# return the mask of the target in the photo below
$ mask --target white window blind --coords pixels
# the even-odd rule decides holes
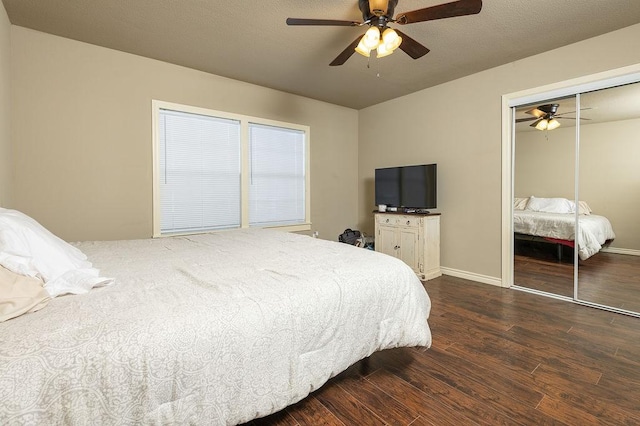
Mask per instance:
[[[250,186],[249,193],[249,226],[266,226],[300,224],[305,222],[305,181],[306,177],[305,168],[305,132],[299,130],[249,123]]]
[[[241,219],[241,186],[240,121],[196,114],[160,109],[159,114],[159,161],[161,228],[161,234],[205,231],[215,229],[240,227]]]

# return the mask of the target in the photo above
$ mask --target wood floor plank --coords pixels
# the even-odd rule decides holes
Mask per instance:
[[[540,392],[531,399],[521,400],[515,398],[514,391],[521,390],[520,396],[526,391],[515,382],[505,381],[494,381],[490,384],[487,375],[491,372],[485,372],[485,379],[474,377],[473,369],[454,367],[451,362],[454,357],[449,356],[446,360],[437,358],[438,352],[431,351],[423,358],[419,358],[413,366],[426,374],[439,380],[461,391],[477,400],[481,401],[489,407],[497,409],[510,417],[515,423],[524,424],[528,422],[533,422],[538,425],[553,424],[560,423],[533,408],[539,403],[543,396]]]
[[[474,352],[492,356],[500,360],[506,365],[513,368],[518,368],[525,371],[532,371],[539,364],[541,360],[539,355],[528,352],[525,347],[510,342],[502,338],[497,334],[476,325],[470,325],[466,327],[462,327],[454,323],[446,323],[442,325],[441,330],[450,334],[454,334],[464,337],[457,340],[453,346],[462,346],[469,349]]]
[[[287,410],[283,410],[270,416],[263,418],[256,419],[248,423],[251,426],[305,426],[300,424],[297,420],[292,417]],[[344,426],[342,425],[335,425],[338,426]]]
[[[545,393],[557,401],[561,400],[572,407],[603,419],[607,419],[614,424],[640,424],[640,412],[638,412],[638,393],[630,392],[629,388],[621,392],[618,386],[595,386],[576,377],[546,365],[541,365],[533,374],[534,381],[544,388]]]
[[[470,363],[466,360],[447,352],[436,349],[432,349],[424,356],[418,359],[421,366],[427,363],[433,364],[433,366],[447,375],[451,375],[456,374],[483,385],[502,395],[510,397],[534,407],[540,402],[544,394],[519,380],[514,380],[495,374],[495,371],[482,366]],[[478,388],[472,383],[475,392]]]
[[[313,396],[310,396],[291,409],[287,410],[288,414],[296,421],[299,426],[312,426],[316,425],[321,426],[345,426],[343,422],[338,419],[332,412]]]
[[[601,252],[585,260],[579,260],[578,266],[579,286],[578,293],[579,299],[600,304],[640,312],[640,289],[637,284],[640,267],[640,257],[611,253]],[[563,257],[562,261],[558,261],[556,257],[539,244],[516,244],[514,260],[514,281],[516,285],[570,297],[573,297],[573,256]]]
[[[340,382],[339,386],[351,395],[364,404],[379,417],[388,424],[408,424],[414,421],[418,417],[418,413],[410,407],[395,399],[389,395],[381,388],[377,386],[363,377],[351,377],[345,379]]]
[[[564,422],[569,425],[579,425],[583,426],[592,425],[600,425],[604,423],[598,417],[577,409],[571,405],[567,404],[562,401],[556,400],[546,396],[545,397],[538,406],[537,409]]]
[[[557,370],[565,371],[574,376],[589,380],[592,384],[596,384],[602,375],[602,364],[580,355],[578,352],[571,351],[566,342],[554,342],[548,338],[544,340],[531,336],[531,332],[527,330],[513,329],[508,332],[502,334],[503,338],[515,344],[526,347],[528,351],[544,364],[553,365]]]
[[[637,330],[632,330],[627,327],[622,327],[615,323],[610,324],[594,325],[577,324],[568,332],[586,339],[599,339],[612,347],[626,346],[634,348],[640,348],[640,339],[637,339]]]
[[[359,424],[369,426],[385,425],[386,423],[379,417],[367,406],[344,390],[339,386],[340,380],[336,385],[330,388],[323,387],[313,395],[338,418],[347,425],[354,425]]]
[[[451,408],[474,420],[479,424],[492,425],[502,425],[525,424],[517,422],[516,419],[511,418],[504,412],[496,409],[486,404],[483,400],[477,399],[434,377],[411,365],[401,371],[399,370],[390,370],[396,375],[408,383],[439,400]]]
[[[435,423],[419,416],[418,418],[417,418],[411,423],[407,426],[438,426],[442,423],[435,422]]]
[[[366,378],[368,380],[393,395],[401,396],[401,401],[406,405],[418,413],[421,419],[418,423],[426,422],[427,424],[431,424],[445,426],[474,425],[478,424],[458,411],[452,410],[427,394],[385,369],[380,369]]]

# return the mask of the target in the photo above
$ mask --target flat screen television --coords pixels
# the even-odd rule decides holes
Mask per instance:
[[[401,207],[407,209],[416,209],[421,210],[437,208],[437,164],[429,164],[427,165],[403,166],[399,167],[379,168],[375,170],[375,202],[377,206],[383,204],[391,207]]]

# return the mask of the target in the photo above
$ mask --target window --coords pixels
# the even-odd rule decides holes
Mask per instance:
[[[305,135],[303,131],[279,127],[266,126],[252,123],[248,126],[250,130],[250,188],[249,199],[250,203],[249,216],[250,226],[258,226],[281,225],[301,223],[305,222],[305,171],[304,162],[305,154],[304,139]]]
[[[288,230],[310,230],[308,154],[309,127],[155,101],[153,105],[154,135],[153,139],[154,171],[153,193],[154,203],[154,236],[203,232],[213,230],[246,227],[284,227]]]

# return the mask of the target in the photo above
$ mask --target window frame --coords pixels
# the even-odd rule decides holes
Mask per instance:
[[[249,226],[249,127],[250,123],[297,130],[304,132],[305,154],[304,162],[305,172],[305,218],[303,223],[292,225],[265,226],[261,228],[268,228],[291,232],[306,231],[311,230],[310,209],[310,201],[311,197],[310,188],[310,127],[302,125],[215,110],[193,106],[157,100],[152,100],[152,194],[153,204],[152,208],[153,238],[180,235],[189,235],[203,232],[194,232],[161,234],[160,176],[159,163],[159,139],[160,135],[159,122],[160,110],[164,109],[209,116],[217,118],[236,120],[240,122],[241,178],[241,215],[240,228],[206,231],[207,232],[219,232],[237,229],[259,228],[255,226]]]

